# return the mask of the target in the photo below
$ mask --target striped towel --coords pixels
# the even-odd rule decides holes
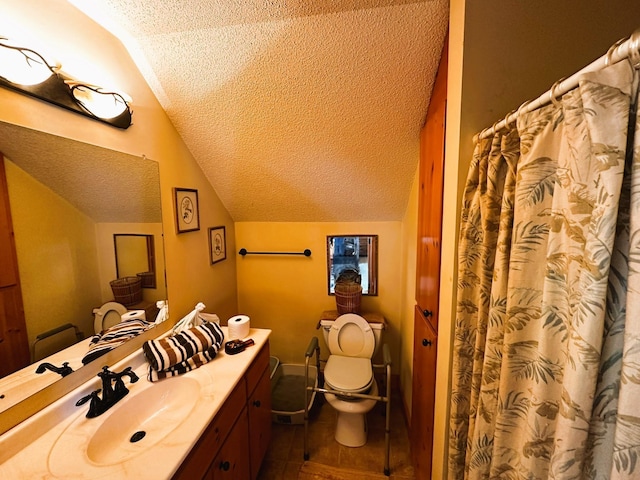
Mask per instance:
[[[176,376],[185,373],[201,366],[214,359],[219,349],[221,344],[215,344],[206,351],[197,353],[185,361],[172,366],[165,370],[158,371],[149,366],[148,380],[152,382],[166,378]]]
[[[113,326],[94,336],[89,343],[89,350],[82,359],[82,363],[86,364],[99,357],[105,354],[132,338],[142,333],[153,325],[142,320],[136,319],[129,319],[121,322]]]
[[[152,369],[158,371],[166,371],[174,366],[183,364],[197,354],[202,354],[211,351],[211,348],[215,346],[214,357],[224,339],[224,335],[219,325],[212,322],[206,322],[199,325],[185,330],[175,335],[155,340],[146,341],[143,345],[143,351]]]

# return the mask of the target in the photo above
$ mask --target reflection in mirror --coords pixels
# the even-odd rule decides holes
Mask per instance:
[[[0,347],[0,360],[14,348],[33,353],[33,348],[39,338],[70,323],[82,333],[76,337],[75,328],[67,329],[72,338],[71,343],[84,336],[81,341],[43,360],[59,368],[65,361],[75,370],[82,367],[81,357],[86,353],[89,340],[95,333],[93,310],[115,299],[109,282],[117,278],[113,235],[122,233],[142,235],[153,240],[154,262],[153,271],[160,274],[155,288],[144,289],[141,308],[167,298],[164,271],[164,255],[160,198],[159,170],[157,162],[25,128],[0,122],[0,151],[4,155],[8,194],[17,258],[21,299],[17,308],[23,311],[27,334],[20,345],[10,345],[7,337]],[[36,375],[36,365],[28,365],[0,379],[0,412],[61,378],[60,374],[50,370]],[[1,311],[3,322],[15,321],[15,316]],[[150,270],[147,255],[143,260],[146,271]]]
[[[114,234],[114,243],[116,266],[116,278],[133,277],[138,276],[142,279],[141,288],[156,288],[155,261],[155,256],[153,235],[131,234]]]
[[[335,294],[335,282],[340,279],[352,279],[362,285],[362,294],[374,296],[378,294],[377,287],[377,259],[378,235],[349,235],[347,236],[327,236],[327,257],[328,291],[330,295]]]

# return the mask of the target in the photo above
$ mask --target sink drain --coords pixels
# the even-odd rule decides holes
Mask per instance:
[[[138,431],[132,435],[130,439],[131,444],[132,443],[135,443],[141,440],[145,437],[146,433],[145,431]]]

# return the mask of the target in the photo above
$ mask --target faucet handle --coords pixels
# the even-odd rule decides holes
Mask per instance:
[[[119,373],[115,375],[116,383],[115,381],[114,391],[116,394],[124,396],[128,393],[128,389],[125,386],[123,379],[124,376],[129,376],[130,380],[130,383],[136,383],[139,379],[138,375],[134,373],[131,369],[131,367],[127,367],[126,369]]]
[[[88,411],[86,415],[87,418],[93,418],[100,415],[104,412],[102,404],[100,399],[98,395],[102,389],[98,389],[83,397],[76,402],[76,406],[80,406],[91,400]]]
[[[127,376],[129,376],[130,380],[130,383],[134,383],[138,381],[139,379],[138,375],[134,372],[132,371],[132,367],[130,366],[126,368],[121,372],[116,374],[115,373],[115,377],[118,381],[122,381],[122,377]]]
[[[98,395],[101,391],[101,389],[98,389],[81,398],[76,402],[76,406],[80,406],[84,404],[88,401],[92,399],[98,399]]]

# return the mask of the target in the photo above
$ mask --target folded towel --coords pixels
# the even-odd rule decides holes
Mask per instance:
[[[157,371],[165,371],[175,365],[183,363],[198,353],[202,353],[207,351],[213,346],[219,347],[224,339],[223,332],[218,324],[207,322],[183,331],[175,335],[155,340],[148,341],[143,344],[143,351],[152,368]]]
[[[214,359],[220,347],[221,343],[214,345],[207,350],[206,351],[197,353],[185,361],[175,365],[165,370],[157,371],[150,364],[149,369],[148,380],[152,382],[182,374],[197,368]]]
[[[113,326],[94,336],[90,342],[88,351],[82,359],[82,363],[86,364],[99,357],[107,353],[128,340],[142,333],[153,325],[139,319],[127,319]]]

